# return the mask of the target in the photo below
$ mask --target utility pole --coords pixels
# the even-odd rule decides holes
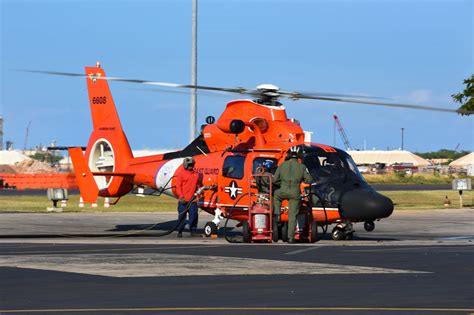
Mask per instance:
[[[197,4],[198,0],[192,0],[192,40],[191,73],[191,85],[197,85],[197,8]],[[191,89],[191,94],[190,117],[190,143],[194,140],[196,136],[197,112],[197,98],[196,89]]]
[[[401,130],[401,150],[404,150],[404,132],[405,128],[402,127]]]

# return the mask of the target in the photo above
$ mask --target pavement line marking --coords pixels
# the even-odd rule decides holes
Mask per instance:
[[[230,311],[345,311],[350,312],[359,311],[370,311],[374,312],[381,311],[389,311],[398,312],[402,311],[433,312],[474,312],[474,309],[464,308],[419,308],[413,307],[409,308],[397,307],[329,307],[188,307],[157,307],[155,308],[151,307],[149,308],[90,308],[50,309],[34,309],[0,310],[0,314],[7,313],[27,313],[42,312],[46,313],[75,312],[113,312],[126,311],[130,312],[161,311],[184,311],[188,312],[207,311],[215,312]]]
[[[226,276],[235,275],[239,276],[260,275],[316,275],[339,274],[388,274],[411,273],[432,273],[427,271],[420,271],[363,266],[333,264],[309,262],[299,262],[292,267],[288,269],[288,261],[282,260],[261,259],[205,255],[193,255],[154,253],[147,253],[135,254],[125,253],[109,254],[95,254],[55,255],[6,255],[0,256],[0,267],[10,267],[75,273],[111,277],[165,277]]]
[[[435,240],[474,240],[474,236],[470,235],[472,236],[457,236],[447,237],[443,237],[435,238]]]
[[[449,250],[454,248],[450,247],[448,248],[445,246],[439,246],[433,245],[431,246],[409,246],[401,248],[379,247],[381,248],[371,249],[350,249],[344,250],[342,251],[351,252],[371,252],[390,251],[414,251],[427,250],[438,249],[443,250],[447,249]]]
[[[109,249],[105,248],[99,249],[82,249],[73,250],[43,251],[40,250],[36,251],[28,251],[10,252],[5,255],[24,254],[54,254],[77,253],[85,253],[83,254],[99,252],[102,253],[105,251],[110,252],[117,251],[121,252],[124,251],[147,250],[181,249],[204,248],[224,246],[220,244],[215,245],[207,245],[185,246],[163,247],[156,247],[158,246],[150,247],[124,248],[118,248],[114,249],[114,248]],[[0,254],[0,256],[4,254]]]
[[[320,248],[320,246],[310,246],[312,247],[307,247],[299,250],[295,250],[290,252],[285,253],[285,255],[291,255],[298,254],[309,251],[314,250]]]

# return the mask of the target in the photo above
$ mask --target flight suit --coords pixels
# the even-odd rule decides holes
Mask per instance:
[[[308,184],[312,182],[312,178],[305,165],[301,164],[296,158],[290,158],[290,159],[281,164],[274,174],[273,181],[276,186],[281,186],[275,192],[273,200],[274,206],[274,214],[279,217],[280,213],[282,200],[287,199],[289,203],[288,218],[288,235],[289,239],[294,239],[295,230],[297,222],[297,215],[299,210],[300,200],[300,184],[304,182]]]
[[[256,183],[257,188],[259,193],[265,194],[269,194],[270,192],[270,182],[272,177],[272,173],[267,171],[264,172],[260,175],[262,176],[257,176],[255,177]]]

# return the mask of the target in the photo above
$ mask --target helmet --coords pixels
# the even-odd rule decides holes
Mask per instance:
[[[288,158],[294,158],[298,157],[300,151],[300,147],[298,146],[292,146],[289,150],[287,154],[288,154]]]
[[[266,170],[270,170],[274,168],[275,164],[276,163],[272,160],[265,160],[262,164],[262,165]]]
[[[186,169],[190,167],[190,166],[194,166],[195,164],[195,162],[193,158],[191,157],[186,157],[185,159],[184,157],[183,163],[183,167]]]

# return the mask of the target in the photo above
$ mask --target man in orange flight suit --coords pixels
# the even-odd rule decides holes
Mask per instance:
[[[196,200],[190,202],[197,190],[201,185],[200,175],[194,170],[195,160],[191,157],[186,157],[183,161],[183,169],[177,174],[176,185],[176,192],[179,200],[178,207],[179,218],[181,221],[177,229],[178,233],[177,237],[181,237],[185,226],[186,217],[181,215],[187,208],[189,206],[188,216],[189,220],[190,236],[200,236],[197,232],[198,216],[198,209]]]

